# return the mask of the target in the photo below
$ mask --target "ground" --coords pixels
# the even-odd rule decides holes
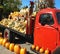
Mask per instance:
[[[15,44],[19,44],[22,48],[25,47],[29,53],[27,54],[36,54],[38,53],[34,53],[34,52],[30,50],[30,48],[32,44],[27,42],[18,43],[21,41],[19,40],[15,40]],[[14,54],[16,53],[12,52],[1,45],[0,46],[0,54]]]
[[[12,52],[4,47],[0,45],[0,54],[14,54],[16,53]]]

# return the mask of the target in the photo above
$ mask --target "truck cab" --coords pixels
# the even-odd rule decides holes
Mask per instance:
[[[56,49],[60,47],[60,10],[59,10],[55,8],[48,8],[41,10],[37,13],[35,22],[34,33],[34,44],[35,46],[39,46],[41,48],[42,47],[45,51],[47,49],[51,51],[52,52],[56,50]]]

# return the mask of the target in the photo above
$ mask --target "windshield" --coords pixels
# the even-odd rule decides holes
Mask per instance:
[[[60,12],[57,12],[56,14],[59,25],[60,23]]]

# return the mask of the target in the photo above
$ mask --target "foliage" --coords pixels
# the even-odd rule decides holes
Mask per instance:
[[[18,11],[20,6],[22,5],[21,0],[4,0],[3,3],[3,12],[4,16],[10,15],[9,14],[9,13],[14,11]]]

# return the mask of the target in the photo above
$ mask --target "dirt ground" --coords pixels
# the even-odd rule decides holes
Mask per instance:
[[[0,54],[14,54],[16,53],[12,52],[4,47],[0,45]]]

